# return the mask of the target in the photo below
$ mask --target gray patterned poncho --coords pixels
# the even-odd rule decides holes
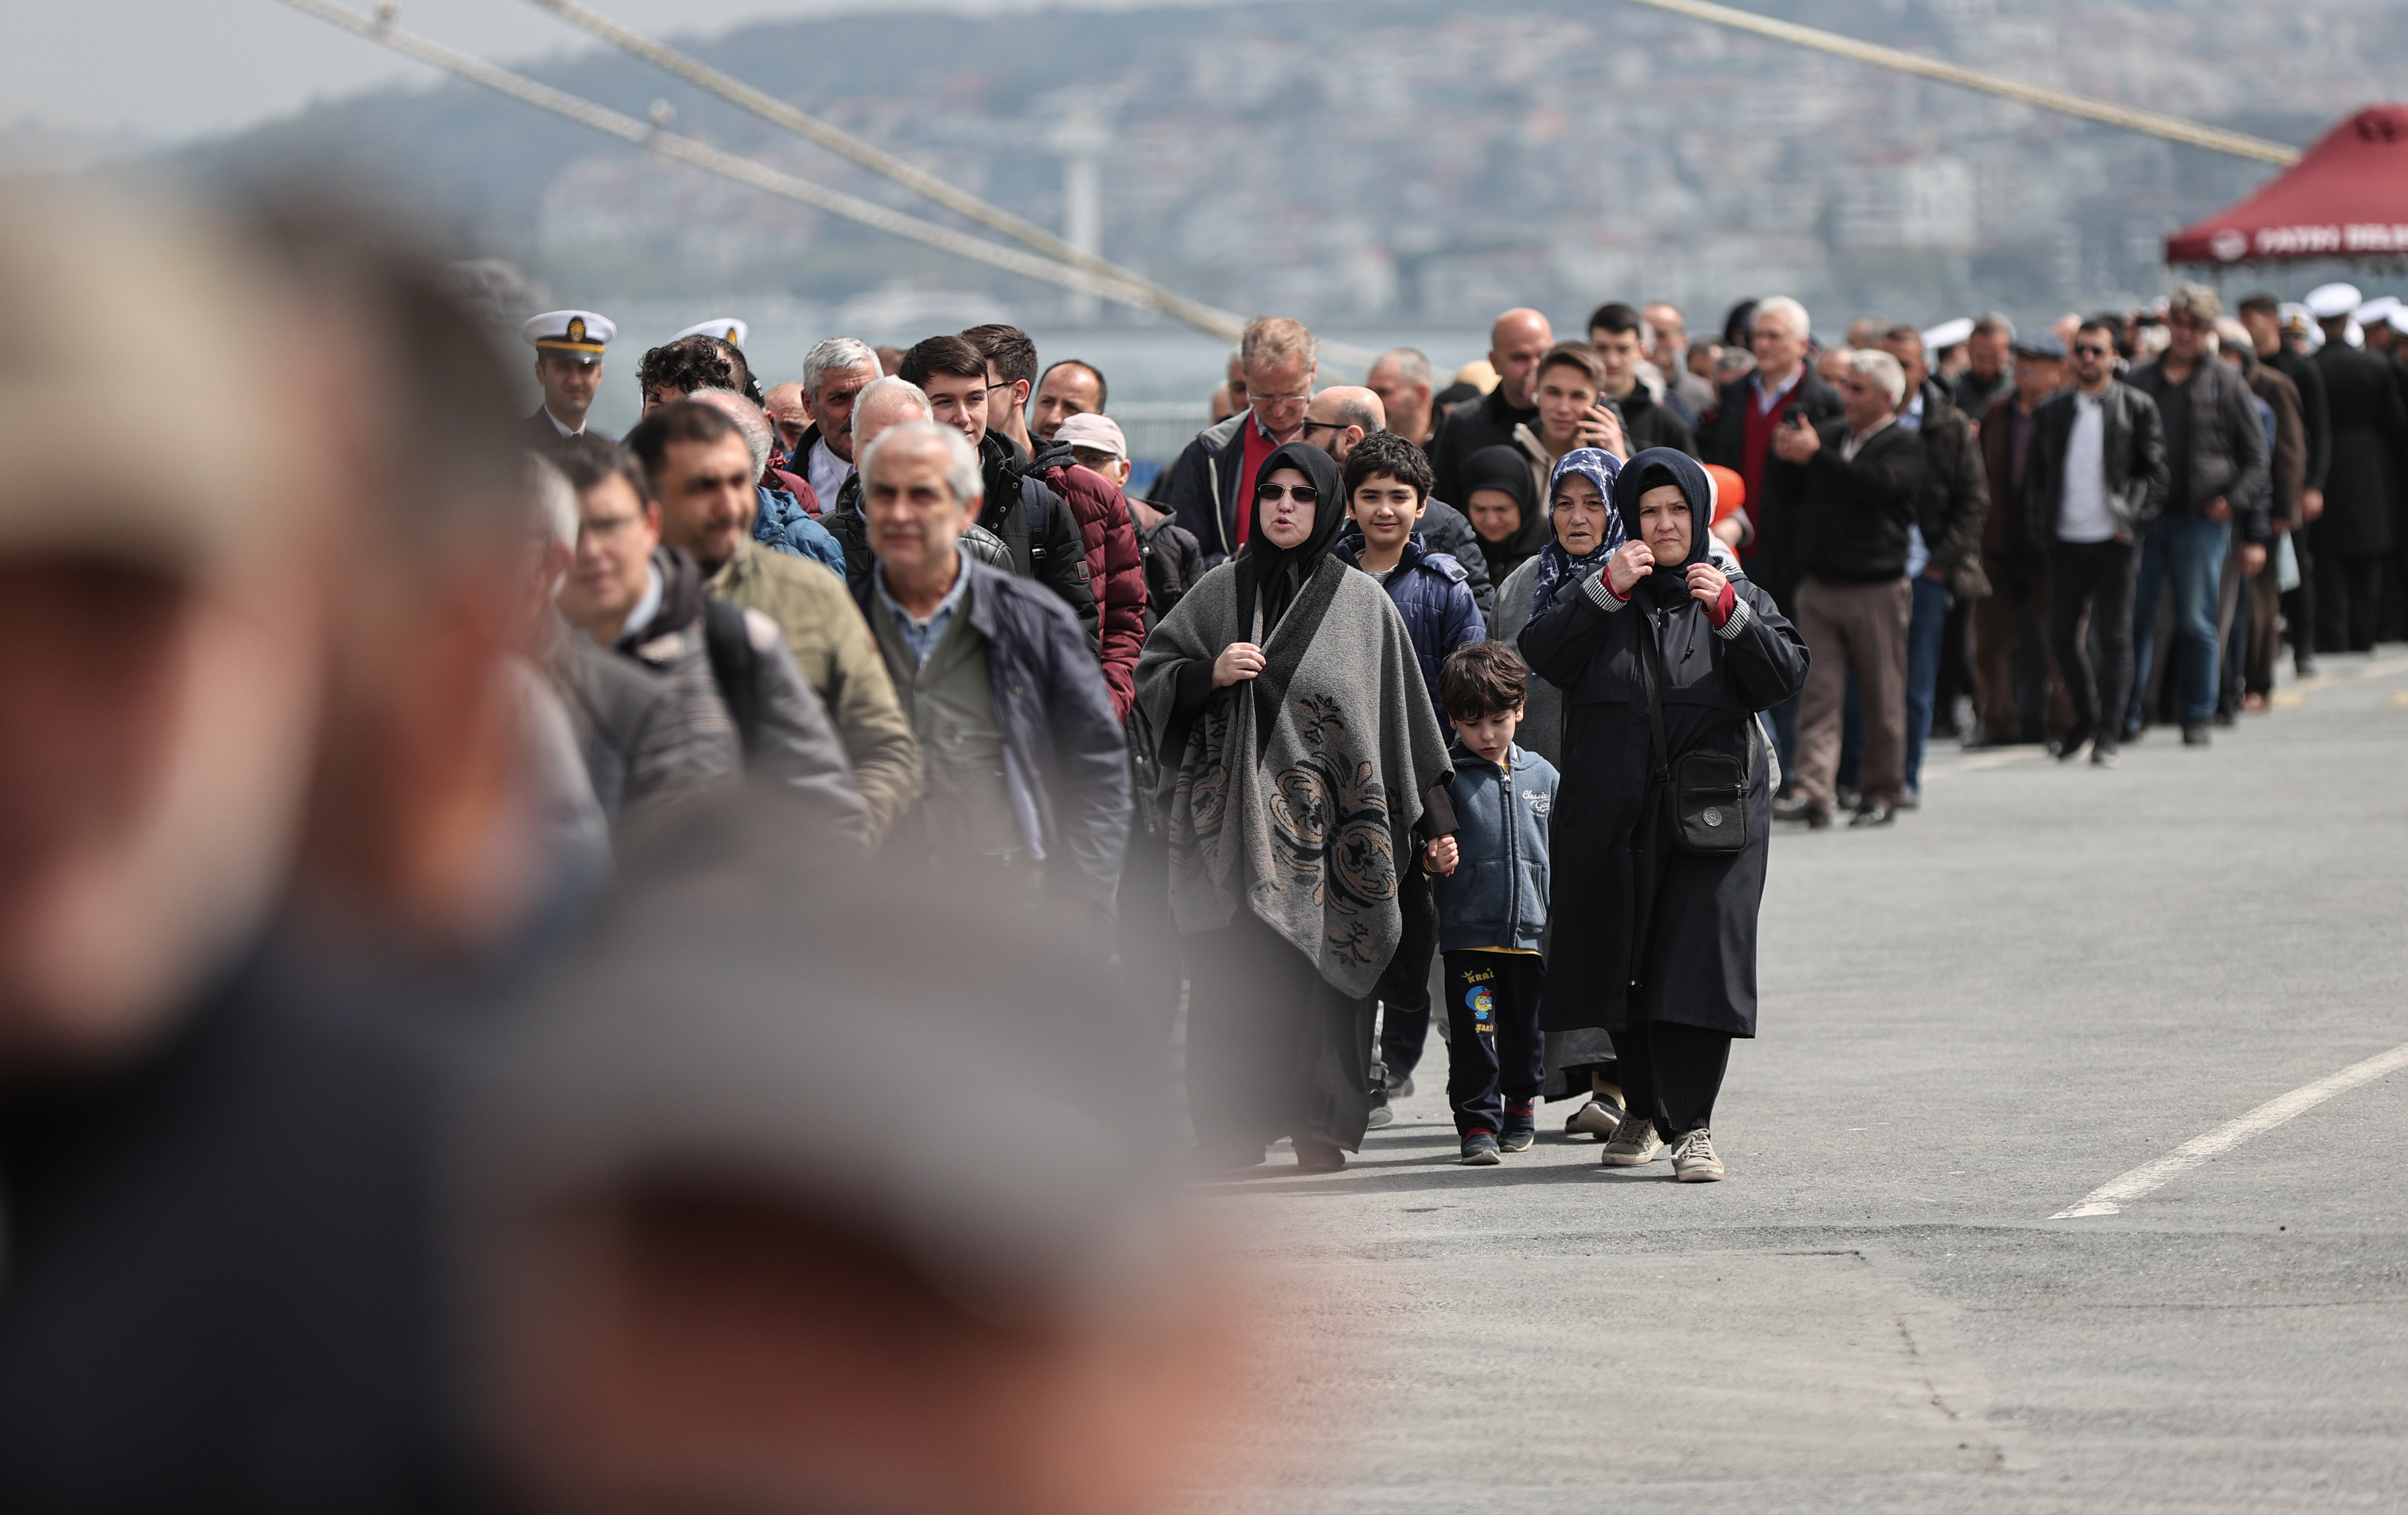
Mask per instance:
[[[1326,557],[1268,636],[1238,625],[1238,564],[1226,563],[1207,573],[1149,637],[1137,671],[1138,696],[1148,728],[1161,739],[1159,792],[1169,841],[1171,911],[1182,934],[1229,926],[1240,902],[1314,962],[1326,980],[1348,997],[1368,997],[1403,934],[1398,873],[1428,789],[1452,769],[1406,628],[1388,596],[1372,577]],[[1200,711],[1182,718],[1177,709],[1181,671],[1240,640],[1263,646],[1268,666],[1258,678],[1212,691]]]

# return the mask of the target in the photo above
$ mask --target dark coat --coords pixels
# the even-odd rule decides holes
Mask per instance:
[[[1744,506],[1756,528],[1755,545],[1746,556],[1750,577],[1781,603],[1787,604],[1800,571],[1795,554],[1797,514],[1807,487],[1807,468],[1782,462],[1768,451],[1760,490]],[[1746,417],[1755,401],[1752,374],[1722,386],[1714,413],[1702,421],[1697,436],[1701,462],[1718,464],[1742,473]],[[1789,393],[1781,410],[1802,412],[1809,425],[1818,426],[1842,415],[1839,397],[1808,367]]]
[[[1971,421],[1936,384],[1928,381],[1923,387],[1921,430],[1926,454],[1924,476],[1915,505],[1916,523],[1929,556],[1928,569],[1939,571],[1958,601],[1967,602],[1987,597],[1991,589],[1980,563],[1983,528],[1990,507],[1986,472]]]
[[[1044,586],[964,556],[961,570],[970,576],[967,617],[987,650],[993,711],[1003,743],[1006,784],[1029,852],[1044,858],[1047,892],[1086,903],[1108,916],[1114,903],[1131,812],[1126,748],[1100,669],[1069,609]],[[853,591],[867,616],[874,586],[866,577]]]
[[[867,523],[861,508],[862,476],[856,471],[848,476],[834,503],[816,523],[837,541],[843,556],[843,575],[848,586],[857,592],[866,584],[875,560],[867,537]],[[1017,570],[1009,549],[995,534],[972,522],[959,540],[966,551],[975,559],[1010,573]]]
[[[1147,629],[1160,623],[1206,570],[1205,556],[1198,541],[1169,514],[1142,500],[1131,500],[1130,507],[1147,585]]]
[[[1237,513],[1251,503],[1239,500],[1243,482],[1243,426],[1251,423],[1252,410],[1241,408],[1237,413],[1197,434],[1183,450],[1156,488],[1156,498],[1205,551],[1207,570],[1232,556],[1238,547]]]
[[[2294,350],[2286,339],[2279,345],[2275,354],[2263,361],[2290,379],[2299,391],[2306,448],[2304,488],[2323,490],[2329,469],[2330,448],[2329,411],[2321,370],[2313,356]]]
[[[1439,694],[1439,671],[1445,657],[1461,646],[1486,639],[1487,625],[1468,588],[1466,567],[1450,555],[1430,550],[1418,533],[1409,539],[1399,562],[1383,585],[1406,625],[1441,730],[1447,728],[1447,716]],[[1359,570],[1363,540],[1359,535],[1340,538],[1331,555]]]
[[[1629,449],[1633,454],[1653,447],[1667,447],[1697,457],[1698,449],[1691,426],[1666,401],[1657,400],[1644,384],[1635,384],[1629,394],[1617,403]]]
[[[477,1508],[466,1491],[467,1407],[454,1378],[457,1316],[446,1291],[444,1244],[453,1232],[436,1162],[444,1098],[438,1024],[471,996],[416,994],[398,974],[359,974],[374,994],[328,974],[323,943],[314,953],[265,954],[233,970],[155,1044],[117,1066],[47,1088],[20,1079],[0,1109],[0,1189],[7,1197],[7,1285],[0,1292],[0,1508],[11,1510],[447,1510]]]
[[[2107,509],[2125,531],[2136,537],[2161,515],[2168,482],[2161,417],[2151,397],[2120,380],[2111,380],[2102,397],[2102,470]],[[2066,451],[2076,415],[2078,390],[2067,389],[2048,398],[2035,413],[2036,427],[2028,457],[2026,485],[2033,536],[2044,551],[2055,544],[2062,508]]]
[[[2315,551],[2348,557],[2380,557],[2394,547],[2393,515],[2408,469],[2401,451],[2408,448],[2408,417],[2392,366],[2381,356],[2329,340],[2315,356],[2324,381],[2331,425],[2331,458],[2325,486],[2326,509],[2314,532]]]
[[[2166,514],[2198,513],[2221,498],[2237,517],[2267,487],[2268,446],[2264,428],[2246,383],[2229,367],[2209,354],[2179,385],[2170,381],[2165,368],[2168,354],[2134,368],[2130,382],[2156,401],[2163,429],[2170,481],[2163,508]]]
[[[1852,433],[1848,423],[1842,419],[1824,423],[1817,430],[1822,445],[1803,468],[1809,480],[1797,512],[1795,556],[1799,574],[1842,584],[1884,582],[1903,576],[1909,555],[1908,527],[1914,522],[1928,466],[1922,437],[1892,423],[1867,439],[1853,460],[1842,460],[1842,448]]]
[[[539,405],[538,411],[526,418],[523,426],[527,449],[547,456],[565,440],[544,408]]]
[[[1508,748],[1506,769],[1465,749],[1458,739],[1452,749],[1454,777],[1449,786],[1460,856],[1454,873],[1427,877],[1440,918],[1439,949],[1448,952],[1494,946],[1540,951],[1547,924],[1550,886],[1548,824],[1558,791],[1558,773],[1545,758],[1515,743]]]
[[[1535,674],[1565,691],[1566,716],[1560,786],[1550,834],[1551,915],[1554,931],[1541,1021],[1549,1032],[1663,1021],[1752,1037],[1756,1026],[1756,939],[1771,819],[1770,757],[1754,716],[1803,689],[1808,649],[1768,595],[1742,576],[1731,579],[1740,607],[1720,631],[1675,576],[1659,568],[1620,606],[1604,592],[1602,565],[1565,590],[1522,631],[1519,648]],[[1677,852],[1662,835],[1663,789],[1654,757],[1641,656],[1661,648],[1661,706],[1671,758],[1698,750],[1720,750],[1745,760],[1753,776],[1747,808],[1750,844],[1740,853],[1711,858]],[[1683,456],[1663,449],[1636,455],[1618,479],[1614,500],[1628,531],[1637,531],[1637,501],[1651,461]],[[1704,520],[1709,498],[1702,469],[1683,457],[1689,473],[1673,470],[1690,498],[1693,519]],[[1701,541],[1689,561],[1705,560]]]
[[[735,780],[739,757],[730,734],[716,734],[699,741],[681,719],[684,704],[678,689],[658,674],[625,656],[603,649],[553,615],[538,628],[540,642],[532,657],[564,703],[596,801],[613,829],[626,816],[667,806]]]
[[[2002,566],[2016,566],[2028,571],[2044,566],[2045,553],[2032,536],[2028,500],[2031,440],[2028,439],[2025,451],[2026,475],[2018,480],[2014,472],[2014,436],[2018,421],[2016,396],[2012,394],[1995,403],[1980,419],[1976,440],[1985,469],[1989,506],[1984,519],[1981,547],[1984,556]],[[2031,422],[2035,439],[2037,408]]]
[[[1514,427],[1526,424],[1537,430],[1538,412],[1535,407],[1519,411],[1506,402],[1500,386],[1478,399],[1456,407],[1440,427],[1430,449],[1435,483],[1432,494],[1439,500],[1456,501],[1467,498],[1461,467],[1471,454],[1490,446],[1514,446]]]
[[[2271,532],[2294,529],[2304,523],[2302,493],[2306,485],[2308,453],[2301,398],[2296,384],[2274,366],[2251,356],[2246,362],[2245,378],[2254,394],[2275,412],[2275,433],[2272,450],[2268,527]]]
[[[986,493],[977,523],[999,538],[1010,553],[1017,575],[1042,583],[1069,607],[1083,629],[1092,654],[1101,655],[1101,613],[1080,527],[1068,503],[1056,497],[1042,480],[1025,476],[1019,469],[1028,456],[1000,433],[990,429],[979,449]]]

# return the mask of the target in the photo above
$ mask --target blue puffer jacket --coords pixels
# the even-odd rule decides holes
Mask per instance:
[[[1439,670],[1445,657],[1458,647],[1486,639],[1487,624],[1467,582],[1468,572],[1454,556],[1428,551],[1421,533],[1410,536],[1397,569],[1384,584],[1406,625],[1442,731],[1449,729],[1446,714],[1439,697]],[[1358,569],[1364,541],[1360,536],[1347,536],[1331,548],[1332,555]]]
[[[753,540],[773,550],[818,561],[843,578],[847,571],[843,548],[835,536],[810,517],[792,492],[756,486],[757,506]]]
[[[1547,760],[1515,744],[1508,749],[1510,772],[1467,750],[1457,741],[1454,750],[1455,776],[1448,789],[1457,819],[1458,863],[1454,874],[1432,877],[1432,887],[1440,919],[1440,949],[1449,951],[1485,947],[1537,949],[1547,920],[1550,893],[1549,821],[1557,787],[1557,772]]]

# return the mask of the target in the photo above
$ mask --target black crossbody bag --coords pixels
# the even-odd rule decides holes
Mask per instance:
[[[1639,656],[1645,685],[1656,776],[1662,785],[1666,817],[1675,846],[1684,853],[1706,857],[1728,856],[1742,851],[1748,843],[1747,810],[1748,772],[1745,759],[1710,749],[1692,752],[1668,762],[1669,745],[1659,702],[1657,664],[1660,659],[1660,642],[1653,617],[1641,612],[1646,629]]]

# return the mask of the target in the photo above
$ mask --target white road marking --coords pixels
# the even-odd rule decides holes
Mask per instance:
[[[2076,1205],[2048,1218],[2054,1219],[2118,1214],[2124,1204],[2141,1198],[2184,1172],[2286,1121],[2334,1096],[2408,1065],[2408,1045],[2402,1045],[2274,1099],[2189,1142],[2162,1158],[2128,1171],[2089,1193]]]

